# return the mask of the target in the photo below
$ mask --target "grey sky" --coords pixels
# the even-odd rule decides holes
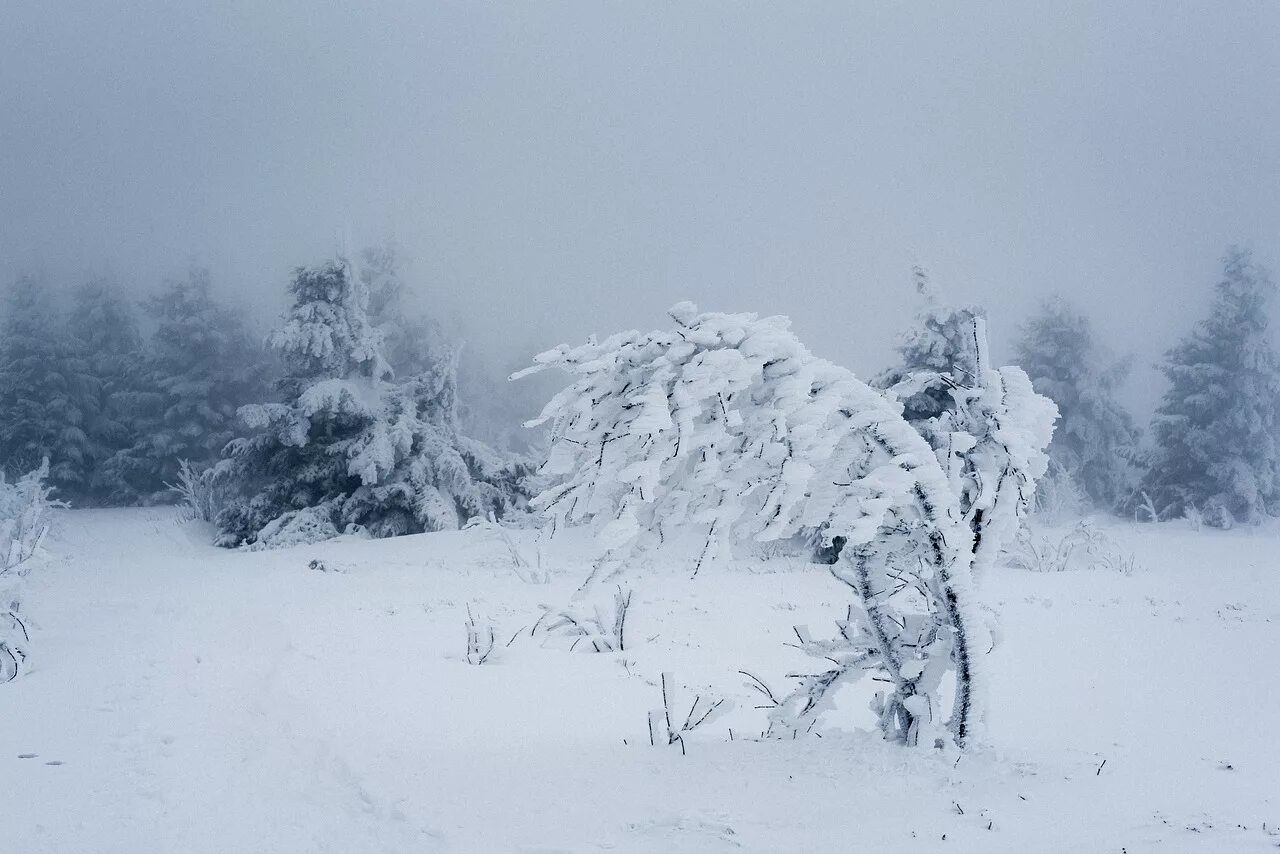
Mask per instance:
[[[1150,360],[1201,310],[1224,246],[1240,241],[1274,267],[1280,253],[1280,6],[1273,2],[1159,3],[479,3],[373,2],[48,2],[5,3],[0,14],[0,274],[38,267],[55,280],[104,270],[148,288],[196,258],[221,282],[273,307],[291,267],[328,256],[343,229],[358,243],[395,235],[430,297],[444,299],[487,342],[508,350],[658,323],[667,304],[690,297],[706,308],[788,313],[812,348],[867,375],[878,368],[912,308],[909,267],[922,262],[955,300],[985,302],[1002,339],[1039,297],[1056,289],[1086,304],[1114,345]]]

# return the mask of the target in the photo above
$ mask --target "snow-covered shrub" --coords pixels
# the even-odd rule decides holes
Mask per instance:
[[[1137,497],[1134,503],[1134,522],[1155,522],[1160,521],[1160,514],[1156,507],[1152,498],[1146,491],[1139,491]],[[1200,518],[1197,512],[1197,518]]]
[[[1036,516],[1052,522],[1081,517],[1086,511],[1087,497],[1073,474],[1060,462],[1051,458],[1047,470],[1037,483],[1033,510]]]
[[[47,483],[49,464],[45,459],[40,467],[11,484],[0,471],[0,583],[0,639],[0,682],[10,681],[19,675],[27,658],[27,649],[30,639],[26,626],[20,615],[19,582],[29,569],[27,562],[37,552],[49,529],[48,510],[59,503],[50,500],[50,488]]]
[[[32,557],[40,546],[49,528],[48,513],[50,508],[59,504],[50,498],[51,489],[48,484],[49,464],[45,459],[40,467],[11,484],[7,482],[4,473],[0,470],[0,575],[13,572],[21,572],[20,565]]]
[[[277,388],[283,402],[242,406],[239,417],[253,433],[230,443],[215,476],[239,485],[244,493],[217,515],[220,544],[271,547],[360,531],[378,537],[457,528],[473,516],[500,518],[525,503],[527,466],[458,433],[455,352],[439,353],[428,369],[396,382],[381,350],[381,334],[368,319],[368,288],[349,262],[343,260],[316,268],[298,270],[290,287],[295,304],[269,341],[285,367]]]
[[[213,466],[199,469],[189,461],[179,459],[177,482],[167,485],[170,490],[179,497],[180,503],[192,518],[211,523],[225,506],[229,498],[229,490],[218,476]]]
[[[1086,520],[1078,523],[1060,536],[1037,533],[1030,525],[1022,526],[1013,544],[1008,547],[1005,559],[1008,565],[1034,572],[1048,573],[1087,569],[1092,570],[1109,570],[1129,574],[1136,568],[1136,557],[1130,552],[1126,552],[1107,534]]]

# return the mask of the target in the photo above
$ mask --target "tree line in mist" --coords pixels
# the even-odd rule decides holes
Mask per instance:
[[[0,466],[11,481],[49,460],[48,479],[58,497],[80,507],[174,502],[192,478],[220,491],[220,537],[228,545],[316,536],[360,528],[380,536],[459,526],[468,519],[524,506],[544,445],[517,426],[540,407],[527,390],[497,387],[467,368],[456,341],[431,318],[410,310],[393,251],[376,247],[354,257],[298,269],[286,286],[293,305],[268,337],[241,308],[219,300],[206,273],[197,269],[138,303],[107,282],[92,281],[65,294],[28,275],[9,284],[0,343]],[[1064,299],[1050,299],[1022,325],[1012,359],[1059,408],[1048,473],[1038,489],[1040,505],[1062,512],[1106,511],[1144,520],[1190,516],[1220,527],[1280,513],[1280,375],[1267,324],[1274,284],[1245,251],[1229,250],[1207,315],[1174,344],[1160,365],[1169,385],[1150,425],[1142,430],[1118,396],[1130,363],[1108,357],[1095,340],[1090,319]],[[876,378],[875,385],[890,390],[916,371],[963,372],[970,356],[963,320],[983,315],[981,307],[947,305],[919,273],[923,308],[899,349],[900,365]],[[901,395],[906,416],[918,420],[939,409],[941,390]]]

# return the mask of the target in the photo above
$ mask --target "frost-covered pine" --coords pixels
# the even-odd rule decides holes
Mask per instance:
[[[0,464],[11,477],[18,477],[49,459],[49,482],[61,493],[74,496],[86,487],[91,465],[90,443],[86,428],[90,380],[84,360],[71,339],[64,320],[45,283],[26,276],[15,282],[9,292],[0,350]]]
[[[1079,487],[1094,507],[1114,511],[1132,492],[1136,475],[1133,467],[1139,436],[1131,416],[1116,397],[1116,390],[1128,375],[1129,361],[1106,361],[1095,342],[1090,320],[1059,297],[1044,302],[1038,314],[1027,321],[1015,346],[1015,360],[1031,379],[1036,391],[1055,401],[1060,415],[1048,453],[1056,471]]]
[[[977,658],[986,648],[971,588],[972,538],[940,460],[890,399],[834,364],[814,357],[790,332],[787,318],[700,312],[685,302],[670,310],[675,327],[644,334],[632,331],[578,347],[563,346],[539,355],[529,373],[553,367],[569,372],[575,382],[549,402],[538,421],[552,421],[552,452],[544,471],[555,483],[533,501],[557,526],[591,525],[603,552],[590,581],[618,575],[644,551],[694,531],[699,535],[698,568],[738,543],[787,539],[817,530],[837,557],[831,570],[852,592],[854,606],[837,642],[809,641],[810,650],[836,667],[804,680],[779,715],[791,727],[829,707],[839,686],[874,671],[889,685],[874,706],[886,737],[911,744],[968,739],[975,714]],[[951,711],[941,708],[943,676],[953,672],[956,688]]]
[[[317,540],[359,530],[381,536],[456,528],[472,516],[499,516],[522,503],[524,467],[458,434],[454,353],[438,353],[425,370],[397,383],[382,351],[382,336],[368,315],[368,285],[347,260],[297,270],[290,287],[294,305],[269,341],[285,367],[277,386],[282,402],[247,405],[240,410],[241,421],[254,433],[231,443],[216,475],[245,492],[216,517],[222,545],[276,546]]]
[[[1233,522],[1255,522],[1280,510],[1280,368],[1269,337],[1268,310],[1275,288],[1266,270],[1253,261],[1248,251],[1232,248],[1225,257],[1223,278],[1217,283],[1210,315],[1168,353],[1161,369],[1171,383],[1153,419],[1151,433],[1155,445],[1139,490],[1152,499],[1160,518],[1175,518],[1195,510],[1210,524],[1228,528]]]

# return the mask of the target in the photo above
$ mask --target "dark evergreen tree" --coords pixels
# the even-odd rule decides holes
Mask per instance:
[[[1167,354],[1161,369],[1171,383],[1154,417],[1151,430],[1155,445],[1141,487],[1161,518],[1179,517],[1190,511],[1199,512],[1208,523],[1225,527],[1237,522],[1256,522],[1280,509],[1280,368],[1269,338],[1268,308],[1275,289],[1267,271],[1253,261],[1249,252],[1234,247],[1225,255],[1223,278],[1216,284],[1211,314]]]
[[[270,368],[269,358],[239,312],[220,304],[213,296],[207,270],[193,269],[185,280],[174,281],[144,304],[155,325],[144,382],[132,401],[143,416],[135,442],[112,458],[107,475],[126,485],[137,501],[170,501],[168,485],[177,481],[180,460],[187,460],[198,468],[214,464],[227,443],[237,435],[236,412],[240,405],[263,397]]]
[[[378,537],[456,527],[473,516],[501,515],[525,501],[524,467],[459,434],[457,427],[456,361],[452,350],[436,355],[425,370],[397,383],[382,351],[383,335],[370,319],[368,282],[344,260],[314,268],[299,268],[290,286],[294,306],[269,341],[284,363],[277,389],[281,402],[243,406],[240,418],[255,434],[233,442],[214,476],[239,487],[244,496],[231,502],[217,517],[220,544],[268,547],[316,540],[359,529]]]
[[[78,498],[86,488],[91,464],[90,441],[86,431],[88,398],[91,384],[86,367],[68,333],[66,323],[46,285],[34,278],[25,276],[16,281],[9,292],[3,337],[0,341],[0,449],[5,470],[12,480],[40,466],[43,458],[50,460],[48,480],[62,498]]]
[[[139,436],[142,410],[139,405],[146,378],[146,365],[142,339],[132,304],[121,298],[114,287],[105,281],[97,280],[84,285],[76,293],[69,323],[72,338],[82,357],[88,379],[84,408],[89,474],[81,499],[82,503],[99,504],[128,503],[133,497],[130,489],[113,474],[109,461],[115,454],[135,443]]]
[[[1027,321],[1015,346],[1015,362],[1027,372],[1037,392],[1051,398],[1059,408],[1059,419],[1049,451],[1055,473],[1069,478],[1095,506],[1112,511],[1132,493],[1135,475],[1133,463],[1137,452],[1138,430],[1115,393],[1128,374],[1129,361],[1107,361],[1095,343],[1091,321],[1059,297],[1044,302],[1039,313]]]

